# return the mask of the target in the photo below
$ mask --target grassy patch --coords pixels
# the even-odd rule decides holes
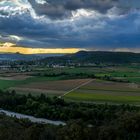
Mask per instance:
[[[55,80],[53,81],[61,79],[61,77],[30,77],[32,78],[28,78],[25,80],[0,80],[0,89],[7,89],[11,87],[14,87],[20,85],[28,84],[34,82],[47,81],[51,81]]]
[[[94,101],[109,102],[113,102],[128,103],[136,103],[140,102],[140,95],[139,97],[137,96],[124,96],[126,95],[118,96],[111,95],[99,94],[95,94],[85,93],[87,94],[73,92],[68,94],[64,97],[67,99],[70,99],[84,101]]]
[[[131,82],[140,84],[140,77],[127,77],[126,79],[130,81]]]
[[[11,80],[13,81],[9,80],[0,80],[0,89],[7,89],[7,88],[15,86],[19,84],[21,82],[17,81]]]

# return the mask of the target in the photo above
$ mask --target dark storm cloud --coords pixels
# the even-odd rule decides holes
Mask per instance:
[[[106,12],[106,11],[114,6],[117,6],[118,4],[118,0],[47,0],[47,3],[43,4],[40,4],[38,3],[34,0],[28,0],[31,4],[34,10],[35,10],[37,14],[42,15],[46,15],[50,17],[51,18],[63,18],[67,17],[71,15],[71,11],[83,8],[84,9],[89,9],[96,10],[100,12]]]
[[[69,47],[71,48],[75,47],[79,48],[90,49],[99,48],[97,49],[103,50],[115,48],[139,48],[140,40],[140,12],[139,8],[140,4],[140,1],[136,0],[47,0],[46,3],[40,3],[33,0],[27,0],[31,3],[29,3],[25,0],[17,1],[19,6],[12,7],[10,4],[10,7],[0,5],[0,40],[14,42],[20,45],[27,46],[35,47],[54,48],[65,48]],[[19,39],[14,38],[13,35],[19,37]],[[8,14],[2,14],[9,10]],[[25,3],[25,5],[21,4]]]
[[[92,49],[93,47],[96,48],[106,48],[127,47],[135,47],[139,45],[140,43],[140,22],[139,18],[140,16],[139,12],[134,12],[126,16],[119,18],[115,18],[111,19],[107,16],[101,15],[101,17],[100,18],[90,17],[83,17],[79,19],[72,22],[65,20],[58,22],[51,21],[53,22],[51,22],[43,18],[43,22],[41,19],[39,20],[33,18],[30,14],[26,13],[19,16],[17,15],[11,16],[6,18],[4,17],[0,17],[0,30],[2,34],[11,35],[15,35],[23,38],[22,39],[22,40],[17,42],[20,44],[27,46],[38,47],[59,47],[63,48],[67,47],[88,48]]]
[[[98,12],[105,13],[110,9],[113,7],[118,7],[120,11],[119,14],[124,14],[130,10],[132,8],[140,8],[140,1],[138,0],[103,0],[46,0],[46,3],[44,4],[40,4],[38,3],[34,0],[28,0],[31,4],[33,8],[36,12],[37,14],[42,15],[46,15],[50,17],[51,18],[65,18],[71,16],[71,11],[72,11],[83,8],[84,9],[97,10]]]

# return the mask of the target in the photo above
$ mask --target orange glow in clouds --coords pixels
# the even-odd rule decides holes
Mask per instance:
[[[75,48],[57,48],[53,49],[43,48],[27,48],[23,47],[15,46],[15,44],[9,43],[5,43],[2,45],[0,45],[0,53],[18,53],[16,52],[23,54],[54,54],[69,53],[75,53],[79,51],[79,49]]]

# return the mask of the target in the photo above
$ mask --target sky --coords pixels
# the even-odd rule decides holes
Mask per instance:
[[[104,51],[125,51],[140,52],[140,0],[0,0],[0,42],[5,43],[0,45],[0,52],[18,52],[27,54],[34,53],[73,53],[81,50]]]

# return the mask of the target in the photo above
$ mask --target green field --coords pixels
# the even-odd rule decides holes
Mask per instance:
[[[62,78],[60,77],[31,77],[33,78],[29,78],[25,80],[0,80],[0,89],[5,89],[5,90],[11,87],[18,86],[19,85],[28,84],[34,82],[47,81],[58,80]]]
[[[12,87],[17,85],[21,82],[19,81],[11,80],[13,81],[9,80],[0,80],[0,89],[6,89],[10,87]]]
[[[125,65],[127,66],[122,66],[106,67],[84,67],[68,68],[43,68],[37,69],[35,70],[41,73],[54,74],[64,73],[71,74],[81,74],[79,73],[86,74],[94,74],[95,76],[104,77],[106,74],[106,76],[110,76],[114,78],[126,79],[127,80],[131,82],[140,83],[140,67],[138,66],[131,66]]]
[[[139,104],[140,100],[140,88],[138,84],[128,83],[121,83],[111,82],[99,80],[96,80],[76,90],[71,92],[65,96],[63,97],[66,99],[74,100],[79,101],[84,101],[105,102],[124,103],[132,103]]]
[[[80,101],[88,101],[86,102],[90,101],[89,102],[93,101],[94,102],[111,103],[115,102],[113,103],[126,103],[135,104],[139,104],[140,102],[140,95],[139,97],[137,96],[128,96],[124,94],[123,96],[123,94],[118,96],[111,94],[113,95],[109,95],[102,93],[103,94],[92,93],[94,94],[87,93],[85,94],[77,92],[73,92],[71,93],[66,96],[65,95],[65,99],[68,99]]]
[[[122,79],[126,79],[130,82],[128,83],[121,83],[105,81],[97,79],[93,82],[85,86],[79,88],[71,92],[65,96],[64,97],[64,98],[73,100],[78,101],[85,101],[106,102],[111,102],[132,103],[136,103],[140,102],[140,70],[139,72],[140,67],[138,66],[117,66],[113,67],[79,67],[73,68],[75,67],[67,68],[39,68],[34,70],[35,73],[39,73],[41,75],[39,76],[35,76],[31,77],[24,80],[0,80],[0,89],[8,90],[10,88],[19,87],[29,85],[35,83],[44,83],[47,81],[55,81],[69,79],[77,79],[74,77],[70,77],[70,75],[75,74],[93,74],[100,77],[104,77],[106,75],[115,78]],[[43,91],[42,89],[40,90],[30,90],[33,95],[37,95],[40,94],[41,90],[48,96],[59,96],[64,94],[63,92],[60,94],[50,94],[54,92]],[[23,91],[17,90],[18,93],[24,94],[28,94],[30,92]],[[54,74],[59,74],[55,76],[51,76]],[[49,76],[45,76],[45,74],[51,75]],[[54,84],[54,88],[58,86]],[[64,76],[63,74],[61,75],[60,73],[64,73]],[[66,86],[64,83],[64,87]]]

